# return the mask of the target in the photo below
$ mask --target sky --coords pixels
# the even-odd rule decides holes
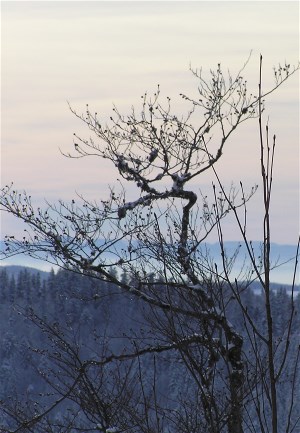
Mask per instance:
[[[140,2],[62,1],[1,1],[1,86],[2,90],[1,165],[1,182],[2,186],[13,181],[17,189],[26,190],[38,206],[46,200],[54,203],[58,199],[72,200],[76,191],[90,198],[100,199],[107,194],[108,185],[114,185],[117,177],[114,167],[98,158],[69,159],[61,155],[73,151],[73,132],[89,138],[90,134],[68,109],[68,101],[80,114],[84,112],[86,103],[104,120],[109,118],[114,103],[124,115],[130,111],[131,106],[139,106],[141,95],[146,91],[155,92],[158,82],[163,96],[170,96],[178,110],[184,109],[178,93],[197,95],[197,81],[189,71],[189,67],[200,68],[207,74],[219,63],[235,75],[253,51],[244,74],[252,90],[257,91],[259,56],[263,54],[263,88],[268,89],[274,84],[273,67],[281,63],[297,64],[299,56],[299,2],[255,1]],[[284,244],[296,244],[299,230],[299,77],[294,76],[267,100],[264,122],[269,118],[270,133],[276,133],[277,140],[272,211],[273,242]],[[257,120],[252,120],[242,126],[228,143],[217,168],[225,185],[242,182],[250,187],[259,181],[259,148]],[[249,236],[254,240],[261,240],[261,196],[259,192],[249,205]],[[21,232],[21,224],[7,215],[2,215],[1,236]],[[210,188],[211,179],[208,174],[199,180],[199,188]],[[238,234],[228,221],[227,230],[229,240],[237,240]]]

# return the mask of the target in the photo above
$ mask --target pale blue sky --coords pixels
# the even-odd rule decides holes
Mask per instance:
[[[299,55],[299,2],[228,2],[119,2],[81,1],[54,2],[5,1],[1,4],[2,12],[2,117],[1,184],[14,180],[16,188],[28,190],[39,204],[45,198],[53,202],[58,198],[72,199],[75,190],[97,199],[106,194],[106,186],[114,182],[116,175],[113,168],[97,159],[68,160],[59,153],[59,148],[66,152],[72,150],[73,131],[89,136],[89,134],[71,114],[67,107],[67,101],[80,112],[84,111],[86,102],[104,118],[110,117],[113,102],[126,114],[132,105],[138,106],[143,91],[154,91],[159,82],[163,94],[171,96],[180,111],[182,102],[177,97],[180,92],[194,94],[197,90],[197,82],[188,71],[190,63],[207,71],[219,62],[235,74],[253,49],[253,54],[245,73],[251,88],[257,88],[259,53],[264,55],[264,81],[266,89],[273,84],[272,66],[286,60],[296,65]],[[278,137],[274,202],[274,241],[280,243],[295,243],[299,229],[299,136],[298,78],[294,77],[271,98],[266,110],[270,117],[270,126]],[[226,183],[244,181],[249,185],[257,182],[259,163],[258,159],[257,122],[252,120],[248,125],[244,125],[228,145],[218,168]],[[259,239],[258,219],[255,211],[259,206],[259,195],[253,202],[250,235],[255,240]],[[17,223],[5,217],[2,224],[2,235],[18,228]],[[203,186],[210,184],[210,178],[203,178]]]

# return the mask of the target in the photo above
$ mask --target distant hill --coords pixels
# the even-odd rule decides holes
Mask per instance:
[[[38,274],[39,273],[42,280],[47,279],[49,275],[49,271],[42,271],[42,270],[30,267],[18,265],[10,265],[6,266],[0,266],[0,270],[5,269],[9,277],[13,276],[17,277],[20,272],[25,269],[32,275]]]
[[[295,245],[286,245],[271,243],[271,267],[273,268],[271,271],[271,281],[275,284],[287,286],[292,284],[297,246]],[[249,261],[245,245],[241,242],[235,241],[224,242],[226,253],[229,257],[234,255],[237,248],[240,250],[235,262],[233,269],[238,276],[240,270]],[[207,248],[211,256],[215,261],[219,268],[222,266],[219,243],[212,244],[204,244],[200,247],[203,249]],[[252,241],[252,248],[257,259],[261,254],[261,243],[257,241]],[[299,288],[300,283],[299,268],[298,268],[296,284]]]
[[[271,246],[271,261],[274,267],[271,273],[271,281],[278,284],[291,285],[293,276],[296,250],[296,245],[287,245],[272,243]],[[0,261],[0,266],[24,266],[48,272],[53,268],[57,270],[58,268],[42,260],[36,260],[22,254]],[[245,257],[247,262],[246,249],[242,242],[234,241],[229,241],[224,244],[228,256],[232,256],[240,244],[239,253],[234,266],[238,274],[238,272],[244,264]],[[215,262],[220,268],[221,264],[220,247],[218,243],[203,243],[199,249],[204,251],[204,253],[207,249]],[[254,241],[251,246],[257,258],[260,254],[260,242]],[[4,251],[5,247],[3,241],[0,241],[0,251]],[[297,286],[300,286],[299,270],[296,282]],[[124,243],[120,243],[120,247],[124,247]]]
[[[285,289],[288,294],[290,294],[292,290],[292,285],[288,284],[280,283],[271,283],[271,289],[276,292],[281,289]],[[261,286],[259,282],[256,281],[251,284],[251,289],[255,292],[253,293],[260,294],[261,292]],[[294,290],[296,295],[300,294],[300,285],[295,285]]]

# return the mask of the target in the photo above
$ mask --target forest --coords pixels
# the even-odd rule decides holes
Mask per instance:
[[[87,359],[98,360],[113,353],[125,354],[137,350],[142,337],[150,347],[153,342],[152,332],[147,319],[149,312],[136,298],[124,293],[111,283],[63,270],[46,273],[23,267],[2,267],[0,273],[0,317],[1,322],[0,371],[1,431],[5,432],[16,427],[25,414],[29,419],[38,411],[50,406],[61,397],[79,365]],[[76,391],[54,408],[40,428],[16,431],[52,432],[125,431],[171,431],[194,432],[201,431],[201,415],[184,403],[197,392],[190,370],[176,354],[162,351],[134,360],[113,360],[113,365],[107,366],[99,373],[91,372],[91,376],[76,387]],[[279,408],[279,431],[285,432],[286,415],[289,409],[291,389],[300,389],[300,377],[295,370],[295,360],[299,355],[300,295],[296,295],[294,304],[295,314],[290,337],[291,351],[278,388]],[[288,287],[278,286],[271,295],[275,339],[278,343],[286,333],[292,306],[291,298],[287,293]],[[250,286],[242,292],[243,301],[261,333],[265,330],[264,305],[264,295],[255,294]],[[233,324],[244,337],[244,351],[247,358],[252,351],[251,340],[247,334],[242,313],[234,301],[228,313]],[[300,412],[300,395],[296,392],[292,413],[292,425],[296,423]],[[101,406],[92,396],[91,383],[101,398]],[[256,410],[249,397],[246,408],[250,413]],[[121,279],[130,283],[134,277],[123,273]],[[121,374],[126,374],[126,381],[132,393],[122,383]],[[256,431],[259,427],[257,417],[257,425],[253,424],[248,431]],[[154,419],[160,414],[160,422]],[[250,382],[251,370],[247,375]]]

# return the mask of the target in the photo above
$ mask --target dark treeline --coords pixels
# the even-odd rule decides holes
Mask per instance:
[[[22,403],[22,413],[28,411],[28,415],[37,413],[43,408],[50,406],[61,390],[58,380],[61,373],[60,366],[56,359],[61,356],[70,356],[71,351],[83,360],[99,358],[99,354],[121,354],[135,347],[141,337],[151,345],[151,332],[145,308],[128,294],[122,293],[111,283],[63,270],[57,272],[43,273],[23,268],[14,273],[8,268],[3,267],[0,271],[0,321],[1,325],[0,360],[0,399],[5,409],[0,414],[0,431],[13,427],[16,421],[11,414],[19,412],[15,405]],[[172,411],[189,391],[189,379],[188,374],[181,362],[169,353],[162,355],[164,359],[155,375],[157,399]],[[285,410],[285,397],[289,394],[291,385],[299,387],[299,376],[295,379],[294,372],[288,368],[294,364],[293,355],[297,356],[299,343],[300,315],[300,295],[295,296],[295,318],[292,327],[290,346],[296,348],[291,350],[280,390],[280,404],[279,413]],[[284,286],[272,293],[272,305],[275,337],[280,341],[286,332],[290,314],[291,298]],[[66,413],[76,413],[78,424],[93,429],[97,426],[94,416],[88,416],[78,402],[66,399],[49,414],[49,419],[59,427],[54,431],[60,432],[59,426]],[[154,357],[148,354],[140,364],[124,363],[132,373],[125,373],[136,379],[143,377],[143,393],[153,384]],[[249,288],[241,294],[252,318],[264,329],[264,296],[256,294]],[[245,356],[249,357],[253,348],[247,339],[243,316],[233,301],[228,308],[228,317],[245,338]],[[300,393],[294,402],[295,413],[300,413]],[[70,346],[70,352],[56,343],[59,339]],[[123,274],[122,279],[132,283],[130,275]],[[72,359],[70,358],[70,369],[72,369]],[[111,387],[107,382],[102,386]],[[142,367],[143,373],[137,373]]]

